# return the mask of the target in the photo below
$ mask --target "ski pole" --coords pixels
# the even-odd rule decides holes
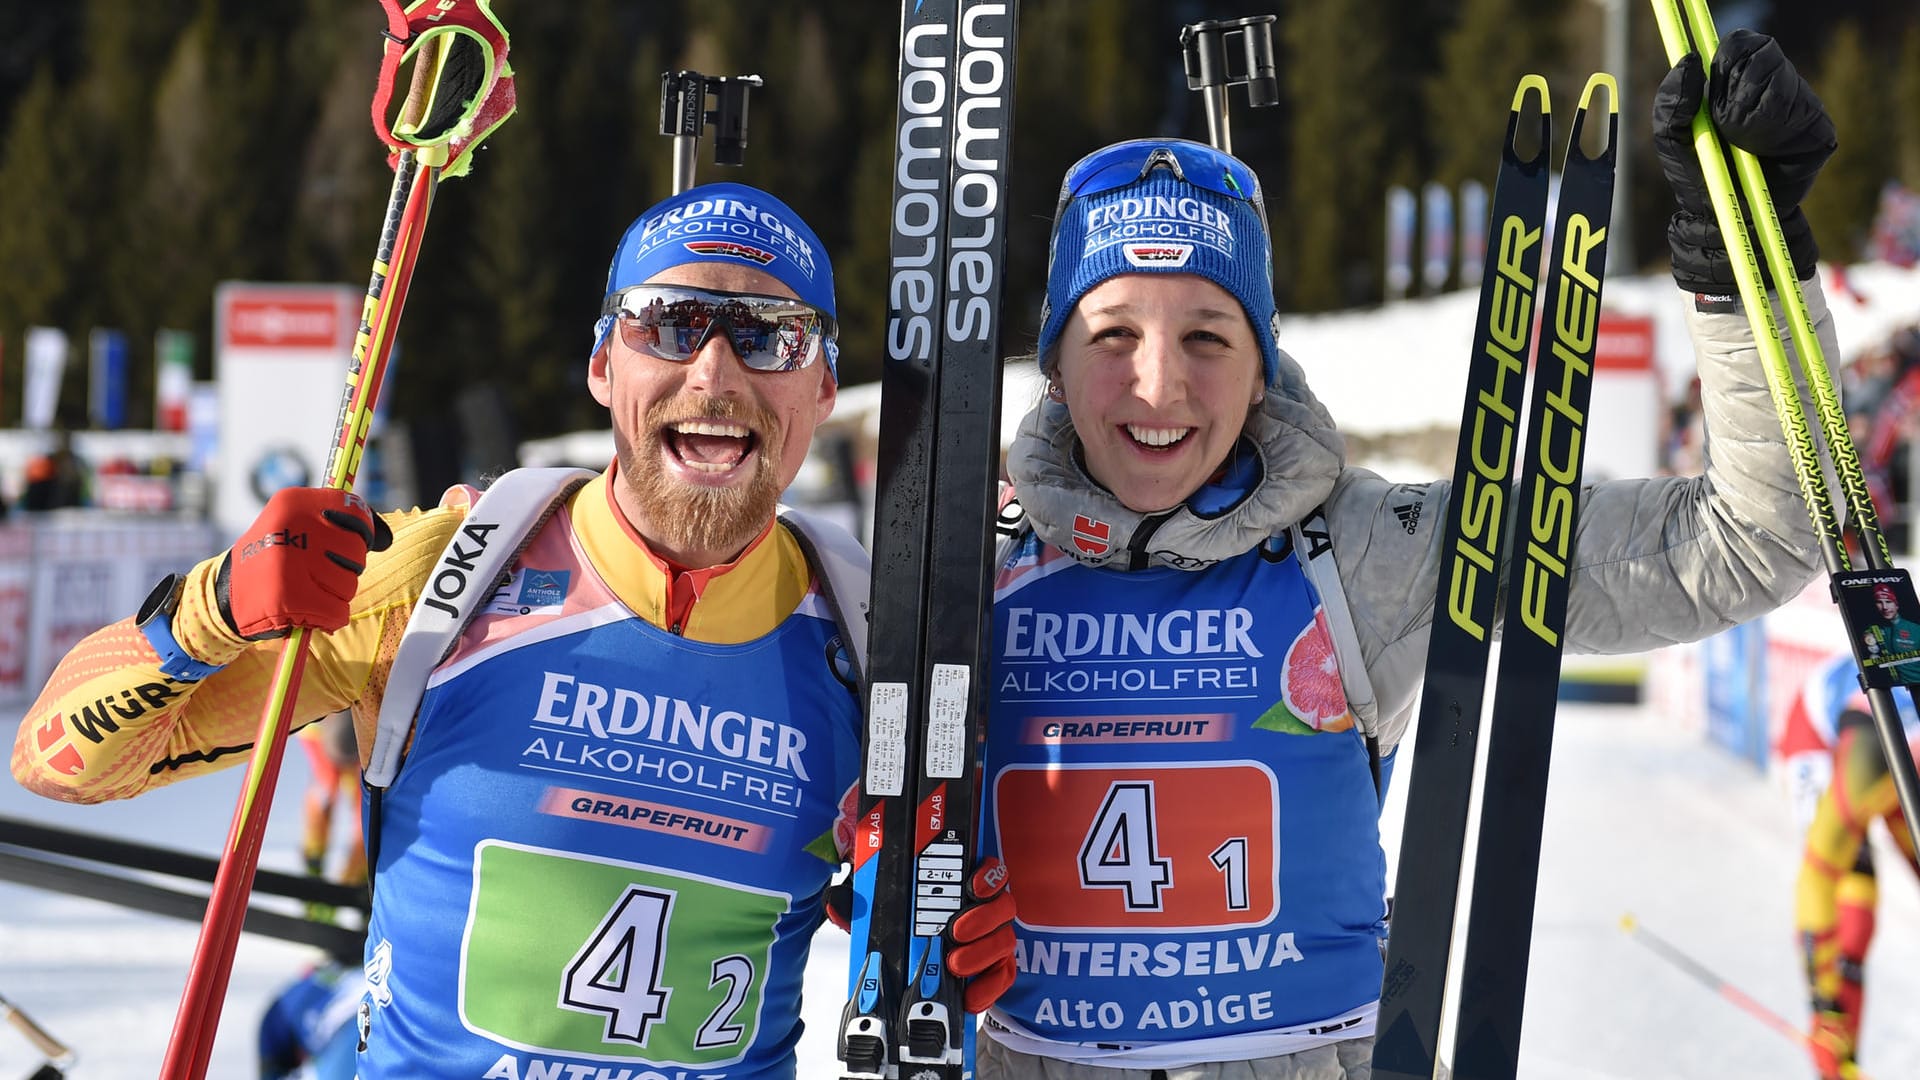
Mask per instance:
[[[662,73],[660,134],[673,138],[673,193],[679,194],[694,186],[698,143],[702,131],[710,123],[715,129],[715,164],[739,167],[744,162],[749,91],[764,84],[758,75],[708,76],[693,70]],[[710,92],[716,96],[716,109],[707,112],[704,101]]]
[[[352,489],[434,193],[441,176],[464,174],[473,148],[512,113],[514,99],[505,31],[487,8],[487,0],[417,0],[403,11],[398,0],[381,0],[389,18],[381,77],[373,102],[374,123],[383,140],[396,149],[394,181],[357,333],[327,472],[327,487]],[[299,686],[308,656],[309,632],[296,627],[283,648],[199,938],[161,1074],[165,1080],[201,1080],[208,1065]],[[413,83],[397,123],[384,115],[396,72],[409,57],[415,60]]]
[[[1232,153],[1228,92],[1233,85],[1247,85],[1250,107],[1270,107],[1280,101],[1272,31],[1278,16],[1267,14],[1232,20],[1207,20],[1183,26],[1180,37],[1188,89],[1203,93],[1211,145],[1224,152]]]
[[[76,1059],[74,1052],[5,997],[0,994],[0,1016],[22,1033],[47,1060],[30,1078],[30,1080],[61,1080],[65,1075],[65,1070],[72,1067]]]
[[[1691,126],[1695,148],[1795,468],[1821,546],[1833,598],[1840,605],[1883,749],[1907,820],[1920,820],[1920,781],[1890,689],[1894,676],[1883,664],[1885,657],[1869,657],[1864,642],[1872,614],[1858,599],[1880,586],[1894,589],[1901,618],[1910,619],[1920,608],[1907,572],[1893,566],[1822,347],[1817,337],[1761,166],[1752,153],[1722,144],[1704,101]],[[1857,531],[1866,571],[1854,570],[1811,435],[1790,362],[1780,336],[1742,210],[1741,195],[1759,231],[1765,257],[1794,341],[1799,367],[1814,397],[1821,433],[1844,494],[1851,525]],[[1695,50],[1709,73],[1719,43],[1705,0],[1651,0],[1669,62],[1674,63]],[[1739,182],[1738,194],[1727,166],[1729,150]]]
[[[1619,920],[1619,927],[1631,937],[1747,1014],[1811,1052],[1814,1048],[1811,1037],[1787,1020],[1640,923],[1632,913],[1624,913]],[[1845,1067],[1843,1074],[1851,1080],[1872,1080],[1854,1064]]]

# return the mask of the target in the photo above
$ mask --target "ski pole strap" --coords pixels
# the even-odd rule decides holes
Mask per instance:
[[[400,0],[380,0],[387,15],[383,58],[370,113],[375,132],[393,151],[389,164],[404,150],[447,147],[448,158],[440,173],[443,177],[464,175],[470,165],[471,151],[514,112],[515,98],[507,33],[484,0],[417,0],[403,9]],[[433,65],[425,77],[417,109],[409,107],[398,118],[389,115],[396,79],[403,65],[418,54],[417,63]]]

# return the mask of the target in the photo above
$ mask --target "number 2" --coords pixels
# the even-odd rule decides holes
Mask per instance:
[[[713,961],[711,988],[724,980],[729,984],[725,998],[698,1031],[694,1045],[701,1050],[738,1043],[745,1029],[733,1021],[747,994],[755,973],[753,965],[747,957],[735,954]]]

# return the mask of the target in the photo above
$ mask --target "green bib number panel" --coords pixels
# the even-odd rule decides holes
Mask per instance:
[[[487,840],[475,848],[473,901],[462,948],[460,1015],[468,1029],[522,1050],[687,1066],[721,1066],[740,1059],[756,1034],[776,920],[789,909],[789,897],[631,863],[599,859]]]

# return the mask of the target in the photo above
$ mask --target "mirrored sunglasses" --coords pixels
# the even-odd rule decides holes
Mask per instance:
[[[716,333],[724,332],[743,364],[754,371],[775,372],[795,370],[812,366],[838,334],[836,321],[820,309],[791,298],[673,286],[637,285],[610,294],[603,305],[602,315],[613,318],[621,341],[631,350],[678,363],[689,363]]]

